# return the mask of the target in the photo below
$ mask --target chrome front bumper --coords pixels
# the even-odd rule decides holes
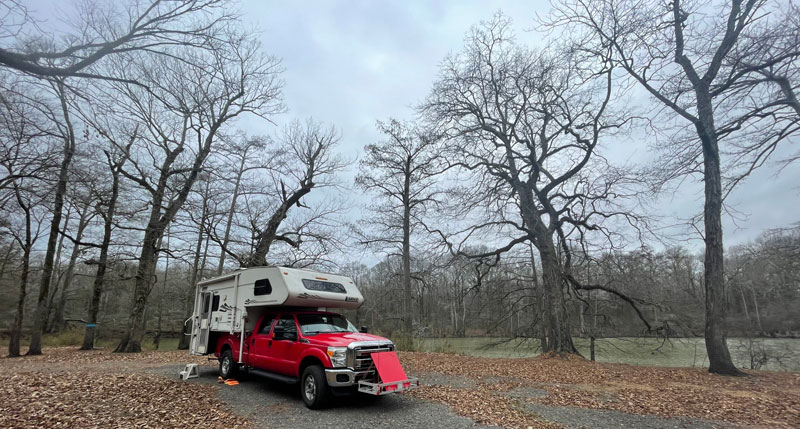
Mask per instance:
[[[349,387],[357,385],[357,376],[363,376],[373,371],[355,371],[349,368],[331,369],[326,368],[325,370],[327,382],[330,387]]]

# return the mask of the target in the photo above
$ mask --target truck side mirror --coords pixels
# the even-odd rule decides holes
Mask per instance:
[[[368,327],[366,326],[361,326],[359,330],[360,333],[368,333]]]

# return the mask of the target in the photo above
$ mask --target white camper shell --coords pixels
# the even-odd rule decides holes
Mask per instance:
[[[191,354],[204,355],[214,351],[207,349],[210,332],[240,333],[243,339],[245,331],[252,330],[263,307],[272,306],[317,307],[354,309],[360,307],[364,300],[352,279],[344,276],[317,272],[308,270],[273,266],[264,266],[238,270],[230,274],[202,281],[197,284],[194,310],[192,318],[192,330],[190,348]]]

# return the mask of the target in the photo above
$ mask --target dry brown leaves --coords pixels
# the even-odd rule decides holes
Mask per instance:
[[[14,428],[33,427],[80,427],[84,428],[103,427],[175,428],[196,427],[249,427],[248,421],[234,415],[223,407],[216,398],[214,387],[186,383],[152,375],[122,375],[82,372],[21,372],[0,375],[0,393],[4,399],[0,406],[0,427]]]
[[[479,423],[510,428],[558,428],[559,426],[539,419],[518,409],[508,398],[492,393],[492,390],[480,385],[473,389],[460,389],[447,386],[425,386],[420,389],[409,391],[408,395],[432,401],[440,402],[448,405],[459,414],[470,418]]]
[[[434,372],[471,377],[479,380],[500,377],[548,391],[549,395],[545,398],[529,400],[551,405],[617,410],[637,414],[665,416],[683,416],[716,420],[741,424],[776,427],[800,427],[800,374],[752,371],[749,377],[729,377],[710,374],[703,369],[646,367],[616,364],[593,363],[577,357],[567,358],[501,359],[479,358],[437,353],[402,353],[401,358],[409,373]],[[509,383],[484,383],[480,388],[501,392],[509,389]]]
[[[109,351],[78,351],[73,348],[45,349],[43,355],[12,359],[6,358],[0,359],[0,394],[4,399],[0,405],[0,427],[18,428],[27,427],[80,427],[84,428],[105,427],[174,428],[197,427],[250,427],[249,422],[231,413],[216,398],[216,387],[193,384],[144,373],[143,368],[178,363],[208,364],[207,359],[192,357],[185,351],[114,354]]]

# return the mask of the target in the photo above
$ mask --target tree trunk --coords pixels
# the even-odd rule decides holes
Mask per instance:
[[[144,336],[144,313],[148,297],[153,287],[156,264],[159,229],[154,226],[147,226],[135,278],[133,303],[126,330],[114,352],[131,353],[141,352],[141,346]],[[154,211],[160,209],[160,204],[153,207]]]
[[[20,280],[19,296],[17,302],[17,308],[9,342],[9,357],[16,357],[20,356],[20,343],[24,313],[24,307],[28,280],[30,268],[30,248],[25,248],[23,252],[23,259]]]
[[[541,284],[539,283],[534,250],[534,246],[529,243],[530,252],[532,279],[536,298],[537,322],[537,330],[540,342],[540,347],[543,352],[548,349],[546,331],[544,319],[545,319],[544,292]]]
[[[705,194],[704,219],[706,248],[704,266],[706,319],[705,324],[705,342],[710,365],[708,372],[731,375],[742,374],[733,364],[726,340],[726,320],[724,272],[723,233],[721,222],[722,212],[722,194],[719,151],[716,136],[713,131],[713,113],[709,102],[705,103],[698,99],[698,112],[704,125],[698,124],[697,129],[703,145]]]
[[[402,231],[403,235],[402,242],[402,276],[403,298],[403,310],[404,330],[406,335],[413,336],[413,302],[411,286],[410,251],[410,204],[409,200],[410,186],[410,179],[409,174],[406,174],[403,195],[403,199],[404,205]],[[411,163],[409,158],[408,163]]]
[[[745,295],[743,290],[743,286],[740,285],[738,289],[739,289],[740,295],[742,302],[742,307],[746,317],[748,321],[751,325],[751,328],[753,322],[750,315],[746,301]]]
[[[68,174],[75,148],[75,138],[64,93],[63,82],[58,81],[58,85],[61,105],[67,130],[65,138],[64,155],[60,168],[59,175],[54,197],[53,214],[42,271],[42,276],[31,341],[28,355],[41,355],[41,342],[44,329],[46,323],[47,311],[46,305],[53,268],[57,241],[61,222],[64,198],[67,187]]]
[[[56,249],[55,260],[53,268],[53,273],[51,279],[50,292],[48,295],[45,319],[45,332],[50,334],[53,330],[54,321],[51,317],[54,313],[54,308],[56,304],[56,296],[60,290],[59,286],[62,280],[61,265],[61,256],[63,248],[64,235],[59,236]],[[63,230],[68,231],[71,218],[71,208],[68,207],[65,214]]]
[[[7,248],[5,255],[3,259],[2,265],[0,265],[0,281],[2,281],[2,279],[6,272],[7,265],[10,260],[12,256],[13,250],[13,242],[10,242]]]
[[[84,340],[80,350],[92,350],[94,347],[96,332],[96,328],[102,293],[108,261],[108,252],[112,234],[113,222],[117,200],[119,192],[119,177],[122,160],[120,163],[112,166],[112,182],[111,193],[104,219],[104,233],[100,249],[97,270],[93,284],[92,293],[85,330]]]
[[[247,147],[242,155],[242,156],[236,179],[230,207],[227,216],[227,220],[223,239],[222,248],[216,274],[218,276],[222,275],[226,254],[225,250],[229,244],[231,227],[238,197],[241,180],[245,167],[247,151]],[[203,200],[203,213],[205,213],[206,207],[206,199]]]
[[[160,346],[160,341],[162,333],[163,304],[164,296],[168,279],[169,261],[169,253],[165,253],[165,267],[161,289],[161,296],[159,297],[159,301],[157,311],[158,312],[156,333],[153,341],[155,350],[158,350]],[[170,229],[167,227],[166,236],[166,241],[167,243],[166,248],[168,252],[170,248]]]
[[[75,243],[72,250],[64,278],[59,299],[56,307],[56,311],[53,320],[53,326],[54,330],[59,331],[63,330],[66,326],[65,317],[65,310],[68,290],[71,286],[74,275],[74,271],[81,249],[79,245]],[[81,213],[75,239],[78,243],[82,239],[85,229],[88,224],[90,210],[87,208]]]
[[[186,300],[184,322],[193,316],[193,308],[196,291],[196,287],[202,247],[204,239],[203,228],[207,214],[207,198],[203,198],[201,219],[198,228],[198,233],[193,264],[189,281],[190,291],[192,291],[191,298]],[[178,350],[188,350],[190,345],[191,323],[185,323],[182,327],[182,334],[178,346]],[[224,262],[224,258],[222,258],[218,267],[218,275],[221,273],[219,269]],[[223,249],[222,253],[225,253]]]
[[[536,238],[540,243],[539,249],[542,265],[544,293],[544,302],[546,311],[547,347],[543,351],[561,355],[569,353],[578,353],[573,344],[569,326],[565,301],[562,288],[562,278],[560,264],[552,241],[548,241],[549,237],[540,237]]]
[[[757,297],[753,288],[750,288],[751,293],[753,301],[754,309],[756,318],[757,326],[760,332],[763,332],[763,330],[761,322],[760,313],[758,304]]]
[[[147,301],[153,287],[158,254],[158,244],[178,211],[184,204],[210,151],[213,138],[222,122],[214,122],[205,138],[202,148],[195,156],[192,166],[178,193],[172,197],[163,212],[165,194],[169,177],[168,172],[177,158],[185,149],[182,145],[169,152],[162,163],[160,176],[155,190],[152,194],[151,211],[148,223],[146,227],[135,280],[133,305],[129,317],[128,326],[114,352],[140,352],[144,336],[145,312]]]
[[[25,238],[24,243],[20,243],[23,251],[21,268],[19,294],[17,302],[17,309],[12,327],[9,344],[9,357],[20,357],[20,343],[24,313],[24,307],[27,290],[27,285],[30,269],[30,255],[33,243],[31,228],[32,221],[30,207],[23,203],[19,188],[15,184],[15,195],[18,203],[25,214]]]
[[[554,228],[546,227],[542,218],[537,210],[532,191],[518,182],[516,186],[521,199],[520,203],[521,211],[525,224],[530,233],[529,239],[539,252],[542,268],[542,280],[545,327],[547,334],[547,343],[543,348],[543,353],[552,353],[560,355],[569,354],[577,354],[571,335],[565,297],[563,291],[563,279],[560,261],[554,243]]]

